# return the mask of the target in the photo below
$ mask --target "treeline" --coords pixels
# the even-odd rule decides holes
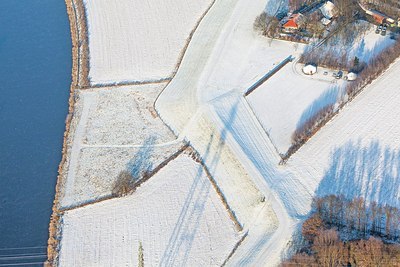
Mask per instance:
[[[330,105],[324,107],[308,119],[299,127],[295,131],[292,135],[292,143],[291,150],[296,150],[303,144],[318,130],[333,113],[334,109],[334,105],[330,104]],[[290,149],[287,153],[290,154]]]
[[[349,59],[348,51],[333,47],[328,47],[322,46],[319,48],[314,48],[310,47],[304,51],[304,53],[300,56],[299,61],[301,63],[306,64],[311,62],[317,64],[318,66],[333,69],[349,70],[352,66],[351,62]]]
[[[394,60],[400,56],[400,40],[398,39],[394,44],[384,49],[376,56],[372,58],[369,62],[362,70],[358,75],[358,78],[354,82],[348,83],[347,82],[346,89],[347,94],[351,100],[363,87],[364,87],[378,77],[388,68],[390,64],[394,62]]]
[[[327,229],[321,228],[315,237],[310,241],[310,245],[307,252],[301,252],[296,254],[290,259],[282,263],[282,267],[302,266],[315,267],[357,266],[374,267],[379,266],[396,267],[400,266],[400,246],[385,244],[380,239],[372,237],[367,240],[361,240],[345,242],[341,240],[337,231],[333,229]]]
[[[397,244],[386,244],[381,240],[390,241],[399,241],[399,235],[400,213],[398,209],[387,205],[383,206],[377,204],[373,202],[368,206],[362,198],[356,198],[352,200],[348,200],[341,196],[330,195],[322,198],[315,198],[313,202],[313,215],[305,221],[302,227],[302,236],[305,241],[305,246],[300,249],[293,257],[282,264],[284,266],[400,266],[400,246]]]
[[[308,46],[299,58],[299,62],[305,64],[311,62],[316,64],[321,67],[335,69],[350,70],[355,67],[353,58],[349,56],[349,48],[351,48],[356,40],[362,36],[370,27],[369,23],[359,22],[357,23],[351,23],[344,25],[340,31],[330,38],[322,45],[318,47]]]
[[[374,235],[393,241],[399,241],[400,231],[400,211],[398,208],[386,205],[385,206],[379,205],[375,202],[373,202],[367,205],[363,198],[357,198],[350,200],[348,200],[341,196],[330,195],[322,198],[315,198],[313,202],[313,206],[316,216],[320,217],[323,220],[324,224],[337,227],[342,232],[346,232],[348,233],[356,231],[359,237],[366,237],[370,235]]]

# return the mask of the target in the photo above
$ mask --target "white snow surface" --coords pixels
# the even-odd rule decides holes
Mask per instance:
[[[315,195],[342,194],[347,198],[362,197],[368,201],[376,201],[382,204],[387,204],[398,207],[400,203],[400,127],[399,120],[400,108],[398,104],[400,100],[400,95],[399,91],[400,79],[398,74],[400,70],[400,62],[398,59],[379,79],[375,81],[350,103],[330,122],[324,127],[288,161],[287,166],[305,184],[313,191]]]
[[[269,135],[274,145],[281,154],[285,154],[293,142],[291,138],[295,130],[299,127],[313,115],[326,105],[336,103],[341,91],[342,81],[338,81],[330,75],[327,77],[309,76],[302,73],[300,66],[294,66],[290,62],[277,73],[247,97],[248,101],[260,122],[265,130]],[[274,49],[270,49],[272,54]],[[318,72],[323,71],[318,68]]]
[[[251,85],[289,55],[299,56],[304,46],[276,40],[270,42],[253,31],[253,21],[266,7],[266,0],[217,0],[195,32],[176,75],[157,99],[156,108],[163,120],[178,136],[177,140],[168,138],[153,147],[170,147],[185,139],[199,152],[221,193],[238,220],[247,236],[227,263],[228,266],[275,266],[279,264],[295,230],[310,211],[312,196],[333,193],[341,193],[348,197],[360,196],[383,203],[399,205],[400,166],[397,162],[400,155],[400,127],[397,123],[400,97],[398,93],[400,62],[395,63],[381,78],[366,89],[296,153],[291,158],[286,165],[278,165],[280,153],[285,153],[290,143],[290,136],[299,123],[311,116],[320,106],[331,102],[338,94],[336,87],[342,85],[332,83],[333,78],[321,75],[307,76],[301,74],[301,65],[289,64],[281,70],[246,99],[242,95]],[[131,265],[137,263],[137,249],[139,241],[143,242],[145,257],[154,265],[221,265],[240,237],[221,202],[198,164],[182,155],[162,169],[131,196],[107,201],[66,212],[63,218],[63,236],[61,243],[60,262],[62,266],[77,265]],[[119,149],[132,149],[135,138],[114,132],[108,137],[107,130],[134,132],[140,128],[131,128],[132,119],[110,122],[110,118],[120,113],[113,110],[102,116],[90,115],[97,103],[110,107],[117,106],[127,108],[120,114],[141,114],[130,99],[120,105],[115,103],[132,98],[126,90],[109,103],[107,93],[95,97],[89,93],[84,96],[85,106],[77,118],[74,145],[69,162],[69,184],[87,175],[79,175],[78,158],[93,150],[95,156],[86,156],[86,167],[95,162],[97,148],[105,159],[99,163],[107,167],[107,159],[117,161],[121,154],[109,153],[116,146],[110,141],[117,140]],[[148,48],[144,45],[137,49],[143,54],[143,59],[120,59],[119,67],[129,69],[129,75],[144,74],[141,79],[156,79],[166,77],[153,75],[159,68],[151,68],[152,77],[146,78]],[[155,127],[143,125],[143,138],[137,131],[140,142],[156,132],[165,130],[156,122]],[[102,8],[93,13],[100,22],[101,12],[107,12],[108,5],[117,5],[101,1]],[[367,35],[366,48],[379,36]],[[267,9],[282,6],[271,0],[267,4]],[[100,82],[116,82],[108,73],[106,79]],[[153,112],[150,108],[144,118],[148,120]],[[88,166],[85,173],[96,171]],[[160,58],[154,56],[154,62],[162,62]]]
[[[203,14],[211,4],[213,0],[120,0],[116,1],[104,0],[84,0],[88,23],[90,62],[89,78],[92,84],[111,84],[120,82],[139,81],[151,81],[164,79],[170,77],[174,71],[191,32]]]
[[[361,21],[357,24],[363,27],[366,23],[370,28],[366,32],[357,38],[354,42],[353,46],[349,47],[349,58],[353,59],[356,55],[361,61],[368,62],[374,57],[381,52],[381,51],[395,42],[394,40],[390,39],[390,33],[389,31],[385,37],[380,34],[375,34],[375,26],[367,22]]]
[[[143,246],[145,266],[220,266],[228,256],[241,237],[223,204],[205,173],[203,167],[194,161],[186,154],[183,154],[169,163],[154,176],[140,187],[131,195],[125,197],[102,202],[66,212],[62,217],[63,225],[63,237],[61,241],[60,266],[137,266],[139,241]]]
[[[62,198],[60,202],[62,207],[71,207],[91,201],[110,196],[113,184],[121,171],[128,169],[135,172],[151,171],[175,152],[183,145],[160,119],[153,108],[154,101],[166,84],[159,84],[130,86],[84,90],[76,91],[76,99],[74,116],[72,122],[68,142],[70,148],[67,160],[63,169],[64,182]]]
[[[253,47],[262,43],[261,39],[252,27],[254,19],[265,7],[265,0],[250,1],[238,0],[234,1],[220,0],[215,3],[196,31],[175,77],[163,92],[156,103],[156,107],[164,121],[181,136],[185,136],[200,153],[227,199],[239,220],[250,233],[228,264],[260,266],[267,264],[271,266],[279,264],[282,252],[290,238],[294,225],[285,208],[287,206],[292,215],[307,213],[308,202],[304,203],[299,195],[308,194],[307,190],[297,186],[298,181],[282,175],[277,168],[279,157],[274,147],[244,99],[243,92],[254,82],[261,77],[275,64],[291,54],[284,54],[285,47],[272,60],[267,58],[272,54],[258,56],[263,62],[257,61],[256,53],[252,54]],[[271,214],[269,220],[257,220],[241,215],[251,212],[250,206],[254,212],[259,209],[253,204],[251,187],[243,187],[240,194],[232,194],[229,185],[224,181],[225,177],[217,178],[221,167],[213,165],[213,161],[222,162],[233,157],[239,168],[243,170],[252,185],[265,197],[267,204],[277,212],[274,216],[267,210],[259,213],[264,215]],[[211,136],[204,131],[200,131],[204,116],[216,132]],[[210,142],[215,137],[220,144],[229,150],[209,150]],[[249,59],[252,55],[256,63],[267,67],[258,69]],[[278,227],[268,227],[272,219],[280,221]],[[266,50],[269,44],[265,41],[260,48]],[[242,205],[234,205],[240,195]],[[294,50],[293,44],[285,43]]]
[[[302,114],[312,114],[318,105],[329,103],[337,98],[336,85],[331,77],[309,77],[298,75],[298,65],[288,65],[258,90],[265,95],[256,97],[261,110],[255,112],[243,96],[247,88],[277,64],[290,55],[298,56],[304,46],[275,40],[271,43],[257,35],[252,28],[253,19],[265,8],[265,0],[248,1],[244,0],[220,0],[215,3],[196,31],[175,77],[162,93],[156,103],[156,108],[165,122],[179,135],[186,138],[200,153],[226,198],[249,234],[241,246],[228,263],[234,266],[273,266],[278,265],[294,230],[310,211],[312,198],[324,173],[328,168],[330,154],[333,148],[329,145],[346,126],[345,122],[333,130],[331,135],[320,139],[319,144],[307,149],[317,137],[304,146],[285,167],[278,165],[280,152],[285,153],[290,143],[290,137],[299,122],[307,117]],[[246,216],[252,209],[254,213],[258,208],[253,199],[254,190],[259,190],[275,213],[278,225],[267,231],[261,229],[267,229],[263,222],[251,223],[252,216]],[[231,185],[225,181],[225,177],[218,175],[225,161],[231,158],[246,175],[250,186],[244,186],[240,194],[233,194]],[[347,121],[353,121],[348,117],[359,116],[367,122],[370,118],[365,117],[367,102],[353,114],[348,116]],[[381,99],[377,105],[381,108],[388,99]],[[375,125],[381,123],[388,124],[382,118],[374,121]],[[215,139],[223,149],[214,148],[213,143]],[[359,128],[353,124],[352,132],[345,135],[348,136]],[[319,146],[328,148],[321,155]],[[260,116],[271,116],[263,122]],[[341,112],[345,115],[349,112],[347,107]],[[348,184],[343,190],[351,190]],[[239,195],[242,202],[237,205]],[[374,102],[372,97],[368,102]],[[393,170],[394,178],[397,172]]]

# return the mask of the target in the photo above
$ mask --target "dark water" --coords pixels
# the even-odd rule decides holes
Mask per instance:
[[[0,0],[0,165],[0,257],[4,248],[29,247],[46,246],[48,237],[48,227],[56,181],[58,164],[60,163],[65,119],[67,113],[69,89],[71,78],[71,44],[69,26],[64,0]]]

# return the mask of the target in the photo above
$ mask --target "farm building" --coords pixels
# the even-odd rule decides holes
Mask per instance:
[[[320,7],[320,10],[323,15],[326,19],[330,20],[338,15],[338,10],[335,5],[332,2],[328,1],[325,4]]]
[[[306,64],[303,68],[302,70],[305,74],[310,75],[312,75],[316,73],[317,71],[317,66],[313,64]]]
[[[282,26],[284,31],[287,32],[294,32],[300,29],[305,23],[305,17],[301,13],[298,13],[291,15]]]
[[[372,10],[365,6],[359,2],[359,5],[366,13],[367,14],[373,17],[374,20],[379,24],[381,24],[386,23],[391,24],[395,23],[395,20],[380,12],[375,10]]]

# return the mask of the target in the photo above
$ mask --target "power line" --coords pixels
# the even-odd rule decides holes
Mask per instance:
[[[24,263],[18,263],[4,264],[0,264],[0,266],[26,266],[38,265],[42,265],[45,263],[43,262],[28,262]]]
[[[37,246],[35,247],[23,247],[7,248],[0,248],[0,251],[9,250],[18,250],[31,249],[42,248],[40,249],[47,248],[46,246]]]
[[[5,254],[1,255],[0,253],[0,258],[5,257],[19,256],[26,256],[41,255],[47,255],[44,253],[39,252],[37,253],[24,253],[20,254],[16,253],[12,254]]]
[[[20,255],[14,256],[4,257],[0,257],[0,261],[9,260],[14,260],[25,259],[40,258],[47,257],[47,255],[45,254],[37,254],[39,255],[23,256],[18,256]]]

